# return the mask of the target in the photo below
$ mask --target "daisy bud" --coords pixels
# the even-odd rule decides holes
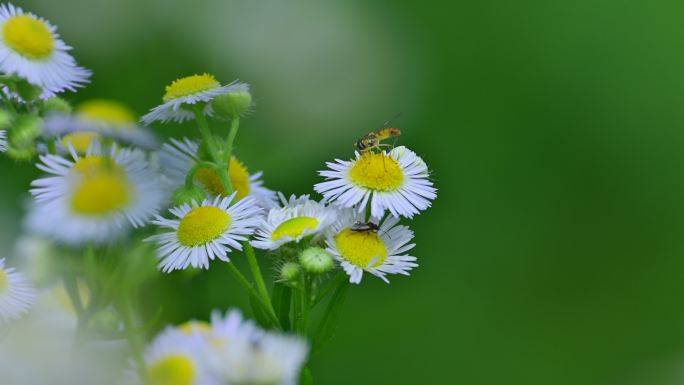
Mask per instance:
[[[227,119],[236,117],[246,112],[252,104],[252,98],[251,93],[247,90],[239,90],[236,91],[217,96],[212,102],[212,107],[215,113],[219,116]]]
[[[10,157],[18,161],[29,161],[33,159],[33,158],[37,153],[36,146],[32,144],[26,147],[17,148],[10,145],[7,150],[6,154]]]
[[[53,97],[44,101],[42,105],[42,110],[44,114],[55,113],[60,113],[67,114],[72,112],[72,106],[65,100],[59,97]]]
[[[184,204],[191,204],[194,202],[203,202],[207,196],[206,192],[197,186],[193,186],[189,188],[185,186],[182,186],[174,191],[172,198],[172,204],[175,206],[180,206]]]
[[[120,330],[121,321],[119,315],[111,309],[103,309],[96,312],[93,317],[93,322],[96,330],[105,334],[111,334],[116,332]]]
[[[301,270],[301,266],[294,262],[286,262],[281,268],[280,277],[283,282],[289,283],[293,283],[297,281],[299,277]]]
[[[35,140],[41,133],[42,119],[34,115],[18,115],[15,120],[14,125],[9,134],[9,141],[14,147],[25,148],[33,144]]]
[[[307,272],[314,274],[322,274],[329,271],[333,268],[333,258],[327,251],[319,247],[311,247],[304,250],[300,255],[299,259],[301,264]]]

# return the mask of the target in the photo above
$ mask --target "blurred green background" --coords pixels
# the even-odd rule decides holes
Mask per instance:
[[[390,286],[369,277],[351,292],[337,337],[312,363],[317,384],[460,384],[651,385],[684,383],[684,174],[684,4],[680,1],[581,0],[573,1],[374,1],[317,2],[311,1],[23,0],[18,4],[54,22],[81,64],[95,71],[91,86],[67,97],[75,102],[92,97],[111,97],[130,103],[140,114],[159,103],[165,85],[177,77],[208,70],[225,82],[238,78],[252,84],[257,103],[254,114],[244,121],[238,140],[237,153],[253,171],[264,170],[268,187],[290,193],[309,193],[325,160],[351,156],[353,140],[402,111],[395,124],[405,132],[399,142],[421,154],[432,169],[440,195],[432,208],[412,221],[421,267],[409,278],[393,278]],[[146,303],[165,305],[164,319],[175,322],[191,317],[206,318],[211,307],[245,306],[244,295],[221,268],[194,277],[168,276],[152,289]],[[0,251],[10,253],[20,229],[18,217],[29,181],[38,174],[36,168],[1,158]],[[155,128],[163,136],[195,135],[190,126],[171,125]]]

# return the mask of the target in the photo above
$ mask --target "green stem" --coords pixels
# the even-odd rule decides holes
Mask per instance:
[[[252,285],[232,262],[227,263],[229,270],[241,285],[247,290],[249,294],[253,296],[258,300],[260,305],[265,309],[272,322],[280,329],[280,324],[278,319],[272,307],[266,304],[261,296],[257,292]]]
[[[249,263],[252,275],[256,283],[257,289],[259,294],[265,303],[272,309],[272,306],[269,293],[264,280],[253,248],[249,242],[245,241],[243,244],[248,263]]]
[[[299,325],[299,331],[301,335],[306,336],[308,329],[308,321],[310,310],[310,297],[311,281],[306,273],[303,273],[301,280],[301,288],[299,293],[301,297],[300,299],[301,305],[301,321]]]
[[[124,326],[124,331],[133,356],[140,379],[143,384],[150,384],[148,374],[142,351],[142,347],[140,341],[135,333],[133,317],[132,318],[131,304],[129,299],[125,299],[119,308]]]
[[[235,116],[232,120],[228,137],[227,137],[224,155],[224,162],[229,165],[232,153],[233,143],[239,128],[239,116]]]
[[[333,278],[329,280],[316,296],[312,302],[311,305],[312,308],[318,304],[330,293],[338,286],[341,281],[348,279],[346,273],[343,271],[339,271]]]
[[[217,149],[215,140],[210,130],[206,119],[200,106],[195,105],[194,112],[198,127],[212,159],[217,166],[216,171],[224,189],[224,196],[230,196],[234,190],[230,180],[228,172],[228,166],[221,156],[219,150]]]

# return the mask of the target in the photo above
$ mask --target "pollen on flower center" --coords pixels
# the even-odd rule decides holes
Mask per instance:
[[[50,56],[54,50],[55,46],[55,40],[48,26],[42,21],[34,17],[27,15],[18,15],[10,18],[5,22],[3,29],[3,34],[4,40],[13,50],[26,57],[33,59],[44,59]]]
[[[305,216],[301,216],[299,217],[293,218],[283,222],[272,232],[272,239],[276,241],[284,237],[288,236],[295,238],[302,235],[307,230],[313,230],[320,224],[316,218]]]
[[[344,259],[353,264],[362,268],[366,268],[375,258],[375,261],[372,267],[377,267],[383,264],[387,257],[387,252],[386,245],[376,232],[372,231],[357,231],[347,228],[335,236],[335,240],[336,246],[340,254]]]
[[[227,229],[231,222],[231,218],[229,214],[223,210],[213,206],[204,206],[195,208],[185,215],[179,225],[177,232],[178,238],[180,243],[185,246],[191,247],[205,244],[220,237],[223,232]]]
[[[149,367],[148,372],[151,385],[189,385],[193,383],[195,376],[195,369],[193,363],[188,357],[181,355],[170,355],[158,361]]]
[[[354,183],[367,188],[379,191],[391,191],[395,190],[403,184],[405,177],[404,173],[398,162],[393,158],[382,153],[378,153],[366,152],[359,158],[351,168],[349,172],[349,176]]]
[[[100,171],[102,172],[92,174],[85,176],[75,190],[72,197],[72,208],[78,213],[85,215],[103,215],[118,211],[124,207],[131,199],[131,189],[130,184],[125,174],[111,171]]]
[[[123,169],[111,159],[109,158],[98,155],[90,155],[79,159],[72,168],[72,170],[76,171],[82,176],[91,176],[96,175],[102,172],[108,172],[124,174]]]
[[[206,73],[201,75],[193,75],[178,79],[165,88],[166,93],[163,97],[163,101],[166,102],[182,97],[192,95],[204,91],[220,87],[220,83],[216,80],[214,76]]]
[[[66,135],[61,139],[60,143],[63,148],[69,148],[69,145],[71,145],[77,153],[81,154],[86,153],[90,145],[96,140],[101,138],[99,134],[95,132],[84,131],[82,132],[74,132]]]
[[[239,200],[247,196],[250,192],[250,177],[247,169],[240,161],[233,157],[230,162],[229,177],[233,188],[236,192],[236,200]],[[196,175],[197,180],[211,193],[218,196],[225,196],[225,191],[218,175],[214,170],[206,168],[200,168]]]
[[[77,107],[76,111],[78,115],[84,118],[103,122],[121,126],[130,126],[136,123],[137,119],[135,113],[126,106],[115,101],[100,99],[94,99],[82,103]]]

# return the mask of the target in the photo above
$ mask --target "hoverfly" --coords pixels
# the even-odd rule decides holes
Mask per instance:
[[[384,140],[401,135],[401,130],[397,128],[387,127],[391,121],[397,118],[401,114],[397,114],[396,116],[384,123],[381,129],[368,133],[355,142],[355,146],[359,152],[367,152],[375,149],[379,149],[384,146],[392,147],[391,145],[380,143]]]

